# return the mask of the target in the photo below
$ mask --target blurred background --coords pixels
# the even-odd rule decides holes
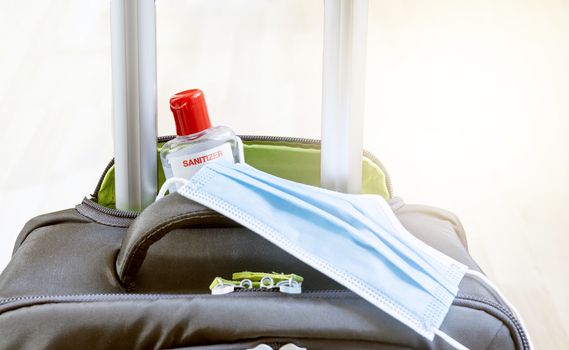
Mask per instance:
[[[467,231],[471,253],[485,271],[522,312],[538,349],[562,349],[569,345],[569,272],[568,265],[569,139],[569,0],[455,0],[407,1],[370,0],[364,146],[378,156],[390,172],[396,193],[408,202],[440,206],[459,214]],[[111,102],[109,1],[75,0],[30,1],[0,0],[0,140],[4,149],[0,171],[0,270],[8,263],[16,236],[26,221],[36,215],[72,207],[93,190],[104,167],[113,156]],[[323,6],[322,0],[158,0],[158,123],[160,135],[174,134],[174,124],[167,104],[171,94],[196,86],[205,91],[213,124],[226,124],[241,134],[275,135],[319,138],[320,130]]]

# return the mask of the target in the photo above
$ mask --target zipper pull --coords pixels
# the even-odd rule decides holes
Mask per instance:
[[[275,349],[266,344],[260,344],[253,348],[244,349],[247,350],[275,350]]]
[[[292,343],[288,343],[280,348],[279,350],[307,350],[307,348],[303,348],[299,347],[296,345]]]
[[[289,343],[277,349],[274,348],[266,344],[260,344],[253,348],[245,349],[248,350],[307,350],[307,348],[303,348],[299,347],[292,343]]]

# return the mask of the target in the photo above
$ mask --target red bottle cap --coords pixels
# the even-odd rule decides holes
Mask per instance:
[[[200,132],[211,127],[211,125],[203,92],[198,89],[193,89],[180,92],[171,97],[170,102],[170,108],[174,116],[176,127],[177,136],[184,136]]]

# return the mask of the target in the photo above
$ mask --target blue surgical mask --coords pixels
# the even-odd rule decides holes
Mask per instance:
[[[228,164],[220,162],[208,164],[182,186],[177,192],[232,219],[265,238],[292,255],[348,288],[429,340],[433,340],[436,333],[456,348],[465,349],[439,329],[458,291],[458,285],[467,271],[467,267],[427,245],[412,235],[402,226],[385,200],[378,195],[357,195],[343,194],[293,182],[267,174],[244,164]],[[162,194],[168,185],[164,184]]]
[[[427,270],[438,269],[439,277],[450,278],[449,285],[458,285],[462,275],[453,275],[451,271],[464,271],[464,266],[453,259],[426,244],[407,231],[395,216],[386,201],[378,195],[360,195],[346,194],[319,188],[281,179],[266,173],[252,169],[247,166],[233,168],[243,176],[252,177],[257,180],[274,186],[279,190],[294,196],[333,214],[337,217],[351,223],[357,228],[363,225],[371,232],[375,234],[381,231],[383,235],[378,235],[378,239],[387,239],[391,237],[400,241],[403,246],[399,245],[399,249],[413,249],[417,255],[423,259],[419,263],[431,265],[423,267]],[[452,270],[448,272],[447,265],[453,266]],[[458,286],[453,291],[454,295],[458,292]],[[421,249],[422,253],[416,253]],[[441,264],[441,260],[446,263]]]

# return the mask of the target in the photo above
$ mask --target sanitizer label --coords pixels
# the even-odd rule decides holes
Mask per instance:
[[[183,155],[184,156],[176,156],[174,155],[168,158],[172,171],[174,177],[179,177],[187,179],[191,178],[199,169],[209,162],[224,161],[234,163],[234,159],[231,146],[228,142],[221,145],[202,152]]]

